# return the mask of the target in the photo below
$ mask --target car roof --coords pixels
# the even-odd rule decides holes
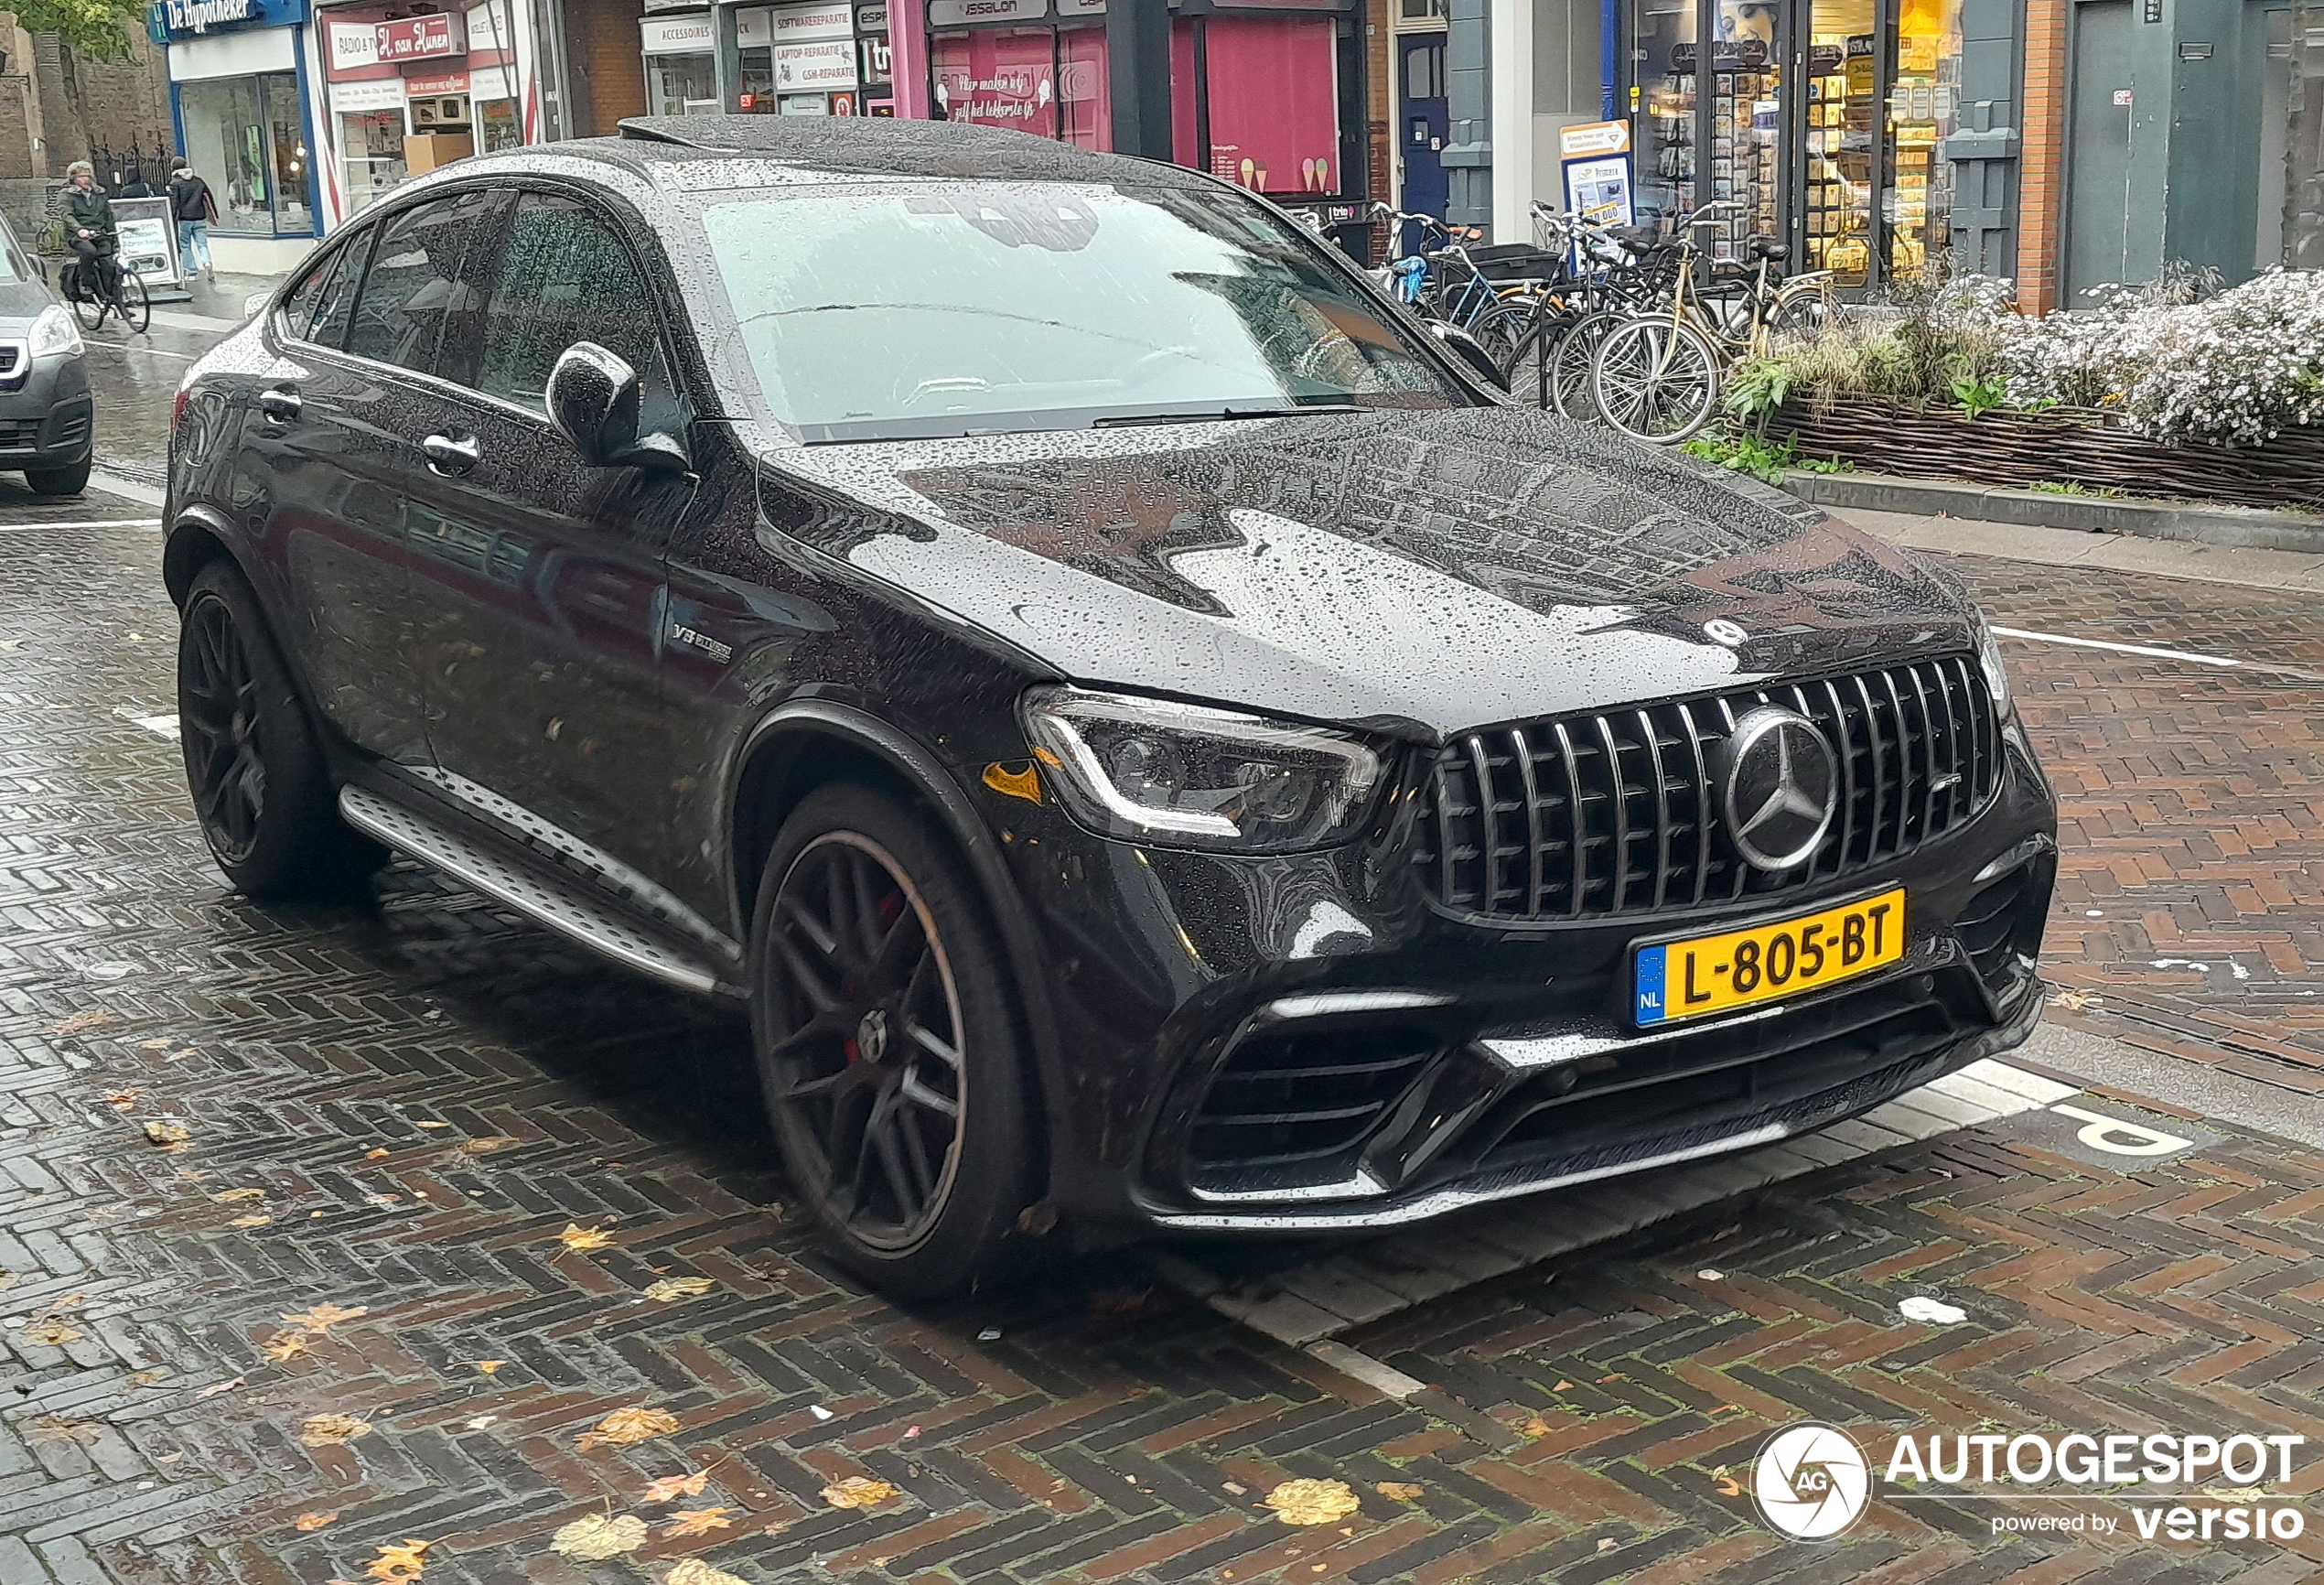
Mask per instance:
[[[785,181],[848,180],[869,176],[980,180],[1088,182],[1132,181],[1143,186],[1208,188],[1215,185],[1207,176],[1166,163],[1098,152],[1008,129],[880,117],[810,117],[746,114],[633,117],[621,121],[619,137],[569,140],[542,146],[540,152],[588,157],[629,169],[652,180],[661,167],[720,160],[769,162],[785,167]],[[513,151],[472,164],[522,165],[529,151]]]

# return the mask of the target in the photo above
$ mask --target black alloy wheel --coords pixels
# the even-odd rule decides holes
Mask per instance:
[[[380,868],[386,851],[343,824],[313,728],[272,642],[252,588],[232,563],[220,560],[201,568],[188,591],[182,613],[178,670],[178,722],[188,783],[201,829],[221,870],[237,889],[254,897],[336,892]]]
[[[873,788],[838,783],[812,793],[785,825],[765,870],[754,933],[754,1021],[760,1071],[779,1140],[794,1182],[840,1258],[892,1293],[925,1297],[960,1288],[986,1269],[1025,1202],[1025,1115],[1021,1027],[974,888],[949,850],[927,830],[931,817]]]

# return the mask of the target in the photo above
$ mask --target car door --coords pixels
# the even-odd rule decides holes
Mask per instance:
[[[664,872],[662,808],[672,740],[656,677],[667,625],[662,553],[698,494],[691,476],[588,466],[548,419],[543,395],[550,371],[565,350],[584,340],[608,346],[639,370],[644,387],[642,430],[687,437],[691,414],[672,382],[666,333],[638,256],[608,211],[575,192],[515,191],[490,274],[475,280],[481,312],[448,324],[441,369],[462,388],[421,443],[431,458],[411,500],[417,602],[423,610],[417,655],[440,782],[450,794],[635,894],[640,875]]]
[[[241,430],[241,464],[234,492],[238,512],[265,546],[253,563],[269,581],[279,641],[290,652],[325,717],[356,745],[393,760],[419,763],[426,759],[423,716],[411,660],[409,585],[395,491],[383,479],[394,453],[368,417],[378,374],[345,356],[345,342],[373,248],[376,228],[365,227],[323,254],[287,294],[269,327],[267,361],[253,372],[254,394]]]

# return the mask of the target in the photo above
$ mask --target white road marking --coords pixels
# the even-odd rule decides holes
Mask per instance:
[[[132,343],[96,340],[92,337],[84,338],[84,345],[92,348],[108,348],[127,352],[134,352],[190,361],[205,354],[190,354]]]
[[[2095,649],[2226,668],[2241,668],[2250,666],[2252,663],[2238,659],[2212,656],[2176,650],[2037,632],[1995,625],[1990,631],[1998,636],[2028,641]]]
[[[0,533],[27,532],[47,529],[94,529],[125,527],[153,527],[161,525],[162,519],[152,519],[47,522],[0,525]]]

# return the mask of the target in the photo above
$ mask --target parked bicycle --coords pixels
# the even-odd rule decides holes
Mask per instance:
[[[1373,205],[1372,215],[1390,222],[1391,260],[1372,274],[1386,292],[1424,318],[1440,318],[1473,337],[1499,368],[1506,370],[1514,357],[1517,340],[1530,317],[1526,296],[1556,268],[1555,259],[1533,244],[1483,244],[1474,228],[1454,227],[1433,216],[1397,210],[1383,203]],[[1400,252],[1408,227],[1414,238],[1410,252]]]
[[[1610,227],[1535,202],[1532,211],[1542,251],[1556,260],[1555,273],[1522,304],[1527,313],[1507,368],[1512,394],[1575,419],[1595,418],[1587,378],[1596,349],[1609,329],[1650,307],[1668,288],[1668,275],[1675,264],[1677,243],[1647,227]]]

